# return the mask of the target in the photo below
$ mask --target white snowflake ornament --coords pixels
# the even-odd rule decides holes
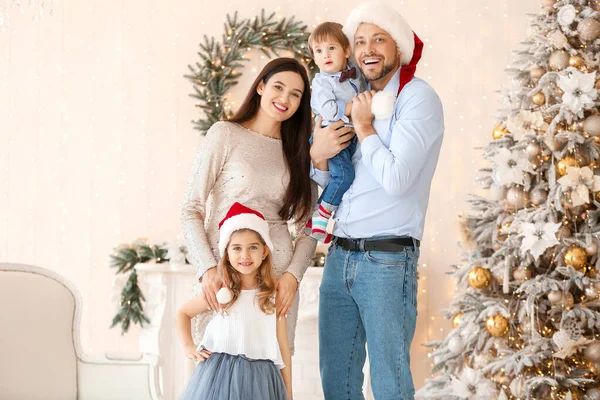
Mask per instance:
[[[589,203],[589,190],[596,191],[600,190],[600,176],[594,175],[592,170],[587,166],[582,168],[576,167],[567,167],[567,174],[559,179],[557,182],[561,185],[564,191],[570,194],[572,206],[578,206]]]
[[[573,67],[568,67],[564,75],[561,75],[558,81],[558,85],[564,92],[562,99],[563,103],[567,105],[574,114],[578,114],[587,106],[593,106],[597,95],[597,89],[595,89],[596,74],[595,71],[591,73],[584,73]]]
[[[549,248],[559,244],[556,234],[561,226],[561,223],[551,223],[537,222],[535,223],[521,223],[520,230],[523,236],[521,247],[522,254],[529,252],[536,260]]]
[[[513,183],[523,185],[524,183],[524,173],[529,172],[531,167],[524,151],[512,151],[506,148],[500,148],[495,156],[492,157],[492,161],[495,167],[495,177],[496,183],[503,186],[513,184]]]

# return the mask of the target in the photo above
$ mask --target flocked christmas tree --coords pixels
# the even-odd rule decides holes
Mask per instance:
[[[543,0],[541,13],[532,17],[532,35],[517,54],[517,68],[509,70],[511,80],[504,93],[506,109],[500,110],[492,141],[484,148],[484,156],[492,166],[482,171],[482,182],[489,191],[486,197],[471,196],[469,216],[464,218],[464,261],[452,271],[459,289],[446,313],[455,327],[445,339],[430,344],[434,375],[417,394],[418,398],[458,399],[600,399],[600,264],[598,254],[600,234],[600,109],[598,100],[600,52],[600,1],[576,0]]]

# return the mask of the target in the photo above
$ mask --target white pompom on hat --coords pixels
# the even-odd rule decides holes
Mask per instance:
[[[262,238],[271,251],[273,251],[273,245],[269,233],[269,226],[263,215],[257,211],[236,202],[231,207],[224,218],[219,224],[220,233],[219,242],[219,255],[223,257],[232,234],[236,231],[244,229],[249,229],[258,233]]]
[[[394,9],[378,1],[373,1],[362,4],[351,11],[343,28],[343,32],[348,38],[353,49],[354,47],[354,36],[360,24],[365,23],[370,23],[378,26],[389,33],[396,43],[401,55],[401,65],[406,65],[410,63],[415,49],[415,43],[413,31],[405,18]]]

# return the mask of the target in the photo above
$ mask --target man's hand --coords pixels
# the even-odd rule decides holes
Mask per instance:
[[[218,276],[217,269],[216,267],[211,267],[203,274],[202,279],[202,290],[206,301],[208,305],[210,310],[216,311],[220,311],[220,305],[217,301],[216,296],[217,291],[223,286],[221,280]]]
[[[294,299],[298,286],[298,282],[295,277],[295,276],[288,272],[286,272],[279,277],[277,281],[277,287],[276,304],[277,316],[278,318],[285,317],[287,318],[287,314],[288,314]]]
[[[346,103],[346,105],[344,115],[350,117],[351,115],[351,114],[353,103],[351,100],[350,102]]]
[[[377,91],[372,90],[360,93],[359,95],[353,98],[353,103],[351,115],[354,127],[359,140],[362,141],[366,137],[376,133],[372,125],[374,115],[371,110],[372,100],[373,96]]]
[[[328,171],[327,160],[333,157],[350,144],[350,139],[355,135],[354,130],[350,127],[345,127],[343,121],[338,121],[326,127],[321,127],[322,119],[320,116],[315,125],[315,130],[313,136],[313,143],[310,150],[311,159],[315,168],[324,171]]]

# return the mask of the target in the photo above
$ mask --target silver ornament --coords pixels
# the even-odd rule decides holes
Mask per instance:
[[[568,238],[572,237],[572,233],[570,229],[567,226],[563,225],[558,229],[558,230],[556,234],[557,239],[561,241],[567,238]]]
[[[565,142],[555,139],[557,138],[551,137],[545,137],[544,142],[549,149],[554,152],[560,150],[565,144]]]
[[[512,380],[512,381],[510,385],[510,390],[513,396],[518,397],[523,397],[526,393],[525,389],[525,385],[526,381],[524,376],[519,376]]]
[[[533,204],[538,206],[546,202],[547,198],[547,191],[543,189],[539,188],[536,188],[531,191],[530,195],[530,199]]]
[[[593,136],[600,136],[600,115],[594,114],[585,119],[583,123],[583,131]]]
[[[555,48],[559,49],[563,49],[568,43],[567,37],[559,30],[557,30],[550,34],[549,39],[550,42]]]
[[[587,255],[589,256],[593,256],[597,254],[598,250],[598,246],[596,242],[591,242],[590,245],[586,246],[584,249]]]
[[[541,147],[540,146],[538,142],[534,141],[533,141],[529,143],[526,148],[526,153],[530,156],[536,156],[540,154]]]
[[[598,299],[600,296],[600,292],[596,287],[592,286],[587,286],[589,287],[586,287],[584,292],[587,299],[592,300]]]
[[[548,11],[552,11],[557,0],[541,0],[541,5],[544,10]]]
[[[600,341],[594,341],[588,345],[584,351],[584,358],[589,361],[593,363],[600,363]]]
[[[600,36],[600,22],[592,18],[587,18],[583,20],[578,24],[577,30],[581,39],[587,41],[593,41]]]
[[[543,68],[539,66],[533,66],[530,70],[530,76],[533,81],[537,83],[542,76],[546,73],[546,70]]]
[[[600,400],[600,389],[590,389],[592,390],[587,390],[584,397],[584,400]]]
[[[529,194],[520,186],[514,186],[509,189],[506,195],[507,203],[510,209],[517,210],[524,208],[527,204],[529,200]]]
[[[562,50],[557,50],[550,55],[548,63],[550,67],[554,70],[563,70],[569,66],[569,60],[570,56],[566,51]]]
[[[548,299],[553,305],[557,305],[561,301],[563,296],[563,292],[559,290],[552,290],[552,291],[548,293]]]
[[[532,275],[532,271],[530,269],[526,268],[518,268],[513,272],[513,276],[517,282],[522,282],[526,280],[531,279]]]

